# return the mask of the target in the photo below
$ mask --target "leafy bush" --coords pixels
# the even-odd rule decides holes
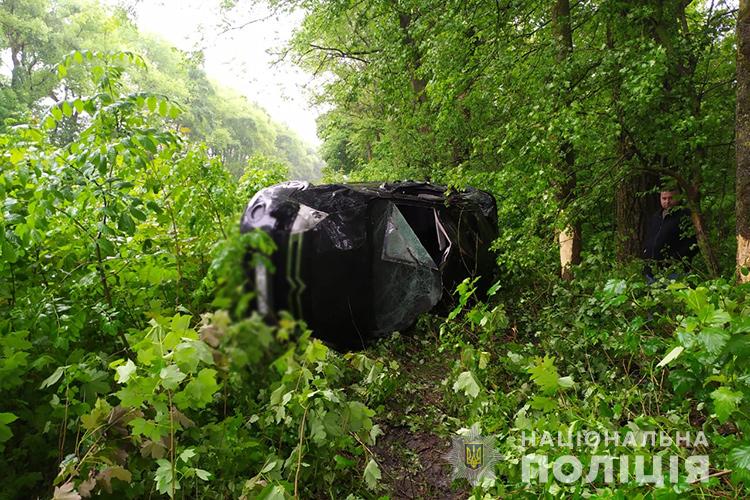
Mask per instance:
[[[485,483],[476,489],[478,499],[485,491],[502,497],[522,491],[534,494],[568,495],[583,491],[591,495],[629,497],[650,492],[666,499],[687,494],[728,494],[742,497],[748,476],[747,401],[746,341],[748,288],[720,280],[695,284],[662,280],[648,287],[638,275],[616,279],[610,272],[608,280],[579,279],[571,283],[553,284],[546,297],[534,299],[532,294],[498,292],[508,303],[470,302],[473,290],[467,281],[458,291],[460,305],[441,329],[442,349],[459,352],[447,386],[453,411],[460,415],[467,428],[479,421],[485,434],[500,435],[499,451],[504,457],[497,469],[499,479]],[[651,453],[670,454],[684,458],[695,453],[708,454],[711,474],[707,483],[688,484],[683,470],[678,482],[672,484],[664,471],[665,486],[633,482],[632,464],[643,451],[612,442],[593,448],[561,448],[546,442],[535,447],[533,453],[549,455],[549,468],[556,458],[573,452],[588,471],[592,455],[629,456],[631,481],[607,485],[599,475],[598,481],[567,484],[524,482],[520,474],[522,458],[531,452],[521,435],[543,436],[545,432],[555,437],[581,430],[603,433],[654,432],[673,436],[704,433],[706,442],[693,449],[675,443]]]
[[[274,244],[262,233],[239,234],[236,222],[250,192],[278,179],[279,169],[259,162],[239,187],[231,174],[202,145],[188,144],[170,125],[181,109],[166,97],[141,93],[122,95],[120,84],[130,66],[143,67],[141,59],[131,53],[74,52],[58,68],[62,78],[75,66],[89,73],[96,91],[92,96],[54,105],[41,123],[20,126],[0,138],[2,145],[0,187],[4,202],[0,236],[1,261],[0,386],[4,397],[0,407],[0,464],[7,476],[3,498],[53,497],[70,499],[95,495],[134,499],[157,494],[209,498],[309,496],[377,488],[380,471],[369,448],[379,432],[372,420],[374,412],[361,401],[382,381],[364,368],[383,364],[365,357],[345,358],[329,351],[304,326],[287,317],[274,327],[248,314],[249,295],[242,266],[246,256],[267,263]]]

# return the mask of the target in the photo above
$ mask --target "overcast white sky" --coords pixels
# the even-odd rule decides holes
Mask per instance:
[[[240,29],[223,32],[219,0],[153,0],[137,3],[135,10],[140,30],[159,34],[179,49],[192,50],[199,46],[205,50],[205,69],[209,77],[228,87],[232,87],[266,109],[274,120],[285,123],[311,145],[317,146],[320,142],[316,134],[315,119],[318,113],[309,104],[304,88],[311,84],[311,75],[306,74],[289,62],[272,65],[276,58],[267,51],[281,47],[290,37],[292,31],[303,19],[302,11],[291,14],[285,13],[269,17],[269,11],[263,6],[251,7],[249,3],[227,20],[234,24],[241,24],[253,19],[264,19]]]

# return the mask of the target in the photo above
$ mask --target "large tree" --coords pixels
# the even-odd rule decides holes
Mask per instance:
[[[750,267],[750,0],[740,0],[737,24],[737,89],[736,122],[736,225],[737,250],[736,257],[738,277],[741,282],[750,282],[750,273],[742,272],[744,268]]]
[[[581,240],[581,230],[580,225],[569,212],[570,200],[575,196],[576,180],[574,147],[566,132],[558,139],[559,156],[556,167],[559,178],[556,193],[564,221],[558,235],[562,279],[573,279],[572,266],[580,264]],[[557,105],[563,108],[568,108],[571,104],[571,83],[569,66],[573,50],[573,33],[571,19],[570,4],[568,0],[556,0],[552,9],[551,18],[554,41],[556,49],[556,61],[559,68],[565,76],[559,81],[563,84],[557,89]]]

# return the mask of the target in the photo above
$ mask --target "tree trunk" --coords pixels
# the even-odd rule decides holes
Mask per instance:
[[[11,87],[16,90],[20,88],[24,78],[23,71],[23,67],[21,59],[21,55],[22,47],[19,45],[12,41],[10,46],[12,66],[11,75]]]
[[[410,78],[412,89],[416,97],[418,103],[422,105],[426,100],[425,90],[427,85],[427,81],[416,76],[421,64],[421,58],[417,45],[411,35],[410,31],[412,20],[411,14],[399,13],[399,25],[402,31],[404,38],[404,43],[411,53],[412,65]]]
[[[573,279],[572,266],[580,264],[581,240],[581,234],[580,225],[572,221],[568,209],[576,187],[575,162],[575,154],[573,146],[564,133],[559,145],[558,163],[557,167],[562,180],[557,188],[556,196],[560,205],[561,214],[565,221],[563,229],[558,233],[559,251],[561,267],[561,277],[566,280]],[[568,63],[573,51],[572,29],[570,19],[570,7],[569,0],[556,0],[552,9],[551,20],[556,52],[556,61],[558,65],[564,66]],[[570,105],[571,99],[567,89],[563,89],[559,96],[559,109],[565,109]]]
[[[737,41],[738,47],[736,71],[737,83],[736,106],[736,229],[737,247],[736,258],[737,268],[737,275],[740,282],[750,282],[750,274],[744,275],[741,271],[743,267],[750,267],[750,0],[740,0],[737,27]]]
[[[695,230],[697,243],[701,254],[704,258],[711,278],[716,278],[719,274],[719,268],[717,259],[709,238],[708,233],[705,227],[705,219],[700,207],[700,191],[698,186],[686,184],[684,178],[680,184],[685,194],[688,207],[690,211],[691,221]]]
[[[655,197],[644,195],[658,185],[658,177],[644,172],[632,172],[630,162],[636,154],[635,148],[626,130],[625,116],[621,103],[621,79],[618,72],[614,79],[612,91],[612,99],[620,130],[617,145],[617,149],[620,160],[620,169],[625,173],[615,187],[615,210],[616,232],[615,241],[617,263],[624,264],[642,257],[643,244],[645,240],[649,215],[658,210],[659,204]],[[606,38],[607,48],[614,54],[615,48],[615,38],[611,20],[607,25]],[[620,16],[625,17],[627,13],[623,10]]]
[[[643,173],[633,173],[621,180],[617,186],[615,195],[616,213],[616,258],[619,263],[626,263],[642,257],[642,250],[645,239],[648,219],[650,214],[654,213],[659,207],[658,200],[652,195],[643,195],[658,185],[658,177]]]
[[[694,208],[691,205],[691,219],[696,232],[696,237],[699,248],[706,262],[709,272],[710,277],[714,278],[719,275],[718,261],[717,261],[705,227],[704,218],[703,214],[698,207]]]

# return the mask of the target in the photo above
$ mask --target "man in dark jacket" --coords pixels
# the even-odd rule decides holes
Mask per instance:
[[[667,266],[671,261],[686,258],[691,259],[696,254],[696,237],[685,234],[685,226],[689,225],[690,213],[688,209],[677,207],[679,191],[673,190],[666,190],[660,192],[660,209],[652,215],[648,222],[643,255],[644,259],[655,261],[654,268],[662,268]],[[654,280],[651,267],[647,263],[646,268],[646,275],[649,282]]]

